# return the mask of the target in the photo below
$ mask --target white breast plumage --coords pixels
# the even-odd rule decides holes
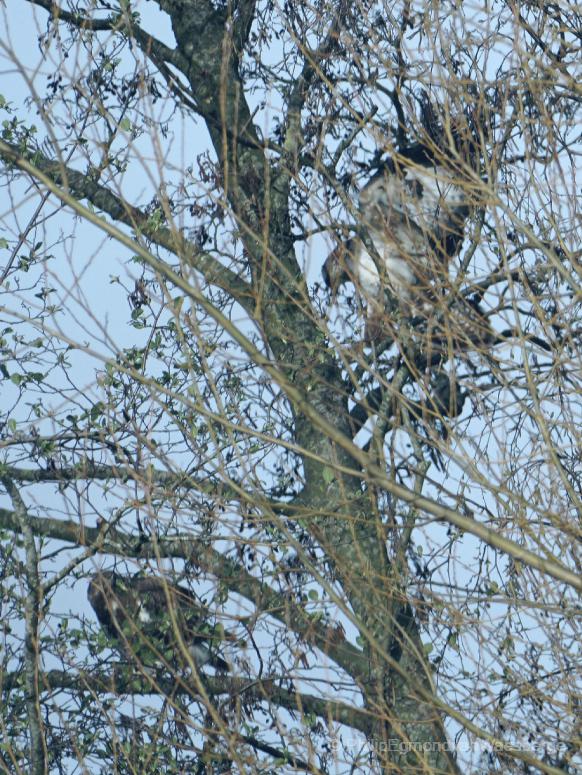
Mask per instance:
[[[360,294],[377,308],[382,304],[383,288],[387,287],[398,299],[408,302],[418,296],[423,308],[434,298],[435,285],[443,285],[446,280],[449,260],[458,252],[462,241],[464,224],[469,212],[467,198],[455,172],[431,161],[425,148],[416,146],[396,161],[387,160],[361,191],[359,202],[360,223],[370,242],[359,236],[350,241],[346,250],[336,250],[328,258],[324,266],[324,279],[334,292],[341,283],[352,280]]]

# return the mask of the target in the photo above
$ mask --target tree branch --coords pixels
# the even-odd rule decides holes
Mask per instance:
[[[14,519],[24,537],[25,555],[26,560],[25,569],[28,588],[25,599],[25,636],[24,640],[25,692],[29,733],[30,765],[31,775],[47,775],[47,755],[39,693],[39,614],[42,590],[38,569],[38,560],[32,523],[19,492],[10,478],[2,476],[1,480],[15,507]]]
[[[207,542],[191,538],[157,539],[153,541],[143,541],[111,527],[105,522],[98,527],[85,527],[70,521],[58,520],[47,517],[30,518],[30,528],[34,535],[47,537],[90,548],[103,553],[143,559],[181,558],[192,562],[204,571],[218,578],[232,591],[245,597],[254,604],[258,612],[267,614],[293,630],[309,644],[318,648],[349,674],[363,674],[368,663],[362,652],[349,643],[338,628],[322,626],[294,604],[288,597],[277,592],[248,573],[243,566],[208,546]],[[15,512],[0,508],[0,528],[20,533],[22,528]]]
[[[25,149],[1,140],[0,147],[0,157],[5,163],[18,166],[19,161],[27,158],[34,159],[34,166],[65,193],[78,200],[86,200],[116,221],[128,226],[136,232],[137,236],[143,235],[153,243],[181,257],[210,283],[219,287],[228,293],[252,316],[254,308],[252,289],[236,274],[207,253],[200,250],[190,242],[176,229],[172,229],[152,223],[150,216],[118,196],[104,186],[82,173],[57,161],[50,160],[38,150]]]
[[[345,725],[368,736],[374,731],[377,719],[373,711],[356,708],[340,701],[320,698],[309,694],[286,690],[273,680],[253,681],[227,676],[215,677],[198,675],[198,685],[176,676],[171,679],[132,674],[128,676],[127,665],[113,665],[109,672],[96,671],[73,674],[69,671],[52,670],[40,675],[42,688],[46,691],[77,689],[84,687],[93,694],[106,692],[121,695],[140,695],[164,693],[168,696],[185,695],[191,697],[199,697],[201,686],[206,697],[216,697],[227,695],[232,698],[238,697],[248,701],[268,701],[292,711],[317,715],[325,720]],[[494,747],[550,775],[564,775],[563,771],[538,759],[520,747],[514,747],[485,732],[468,720],[462,720],[463,725],[479,738],[488,742]],[[19,673],[8,673],[3,678],[3,686],[10,691],[20,680]],[[462,714],[454,713],[454,718],[463,719]]]
[[[179,67],[184,64],[178,52],[168,47],[159,40],[146,32],[122,13],[112,14],[105,18],[93,19],[86,15],[79,13],[73,13],[64,9],[58,4],[49,0],[26,0],[31,4],[42,8],[49,13],[54,22],[63,22],[84,30],[96,32],[102,32],[107,31],[124,33],[136,39],[144,51],[153,53],[158,57]]]
[[[336,700],[324,699],[304,693],[283,689],[276,680],[249,681],[243,678],[224,676],[216,677],[198,675],[198,679],[203,683],[204,693],[211,698],[227,695],[231,698],[239,697],[244,701],[267,701],[292,711],[302,713],[312,713],[324,719],[343,724],[367,734],[371,730],[374,720],[372,713]],[[197,698],[201,691],[195,683],[179,676],[169,678],[140,675],[133,672],[128,675],[127,665],[114,665],[108,673],[99,671],[76,673],[69,671],[50,670],[39,676],[41,688],[45,691],[64,690],[78,690],[80,686],[93,693],[104,693],[145,695],[149,694],[184,695]],[[21,681],[20,673],[6,673],[2,679],[3,688],[9,691]]]
[[[87,460],[73,466],[53,467],[45,469],[34,469],[8,465],[3,465],[2,469],[6,475],[17,481],[33,484],[44,482],[55,482],[59,483],[91,480],[104,481],[112,479],[119,483],[136,482],[150,482],[163,488],[168,488],[174,493],[178,490],[194,490],[207,496],[224,500],[241,502],[278,513],[288,514],[293,508],[291,504],[263,497],[222,480],[216,481],[206,478],[200,481],[187,472],[178,473],[152,468],[141,470],[129,466],[97,464]],[[42,437],[36,437],[31,443],[38,443],[42,441]]]
[[[319,411],[318,406],[304,391],[302,382],[298,387],[279,366],[262,353],[240,330],[197,289],[189,284],[137,243],[134,248],[147,263],[181,288],[196,302],[240,345],[244,352],[276,382],[302,417],[303,428],[309,426],[305,435],[304,453],[306,462],[317,459],[317,478],[320,479],[322,465],[326,464],[326,457],[320,457],[321,440],[325,439],[326,452],[330,442],[345,452],[349,461],[353,461],[357,467],[348,466],[345,462],[332,462],[334,472],[361,482],[362,469],[371,483],[425,511],[439,520],[450,523],[530,566],[582,591],[582,579],[553,557],[544,559],[481,523],[395,482],[379,467],[372,462],[369,455],[354,444],[350,438],[330,420],[330,406],[325,412]],[[98,219],[74,198],[65,193],[39,169],[16,153],[12,147],[0,139],[0,156],[5,154],[19,167],[49,188],[78,213],[118,240],[121,244],[134,245],[130,238],[112,225]],[[330,497],[328,493],[320,507],[325,513],[329,512]],[[141,378],[135,371],[126,370]],[[312,441],[314,434],[318,442]]]

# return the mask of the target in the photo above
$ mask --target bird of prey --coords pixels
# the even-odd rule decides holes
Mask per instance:
[[[384,311],[384,288],[388,287],[407,312],[427,311],[435,302],[439,289],[446,286],[448,265],[462,245],[465,222],[470,212],[470,201],[455,162],[436,146],[419,143],[403,149],[392,158],[387,159],[361,191],[359,201],[360,230],[358,235],[332,252],[325,262],[323,270],[324,281],[334,295],[341,284],[351,281],[367,303],[370,316]]]
[[[233,640],[232,635],[209,624],[209,611],[198,603],[189,591],[158,576],[136,577],[103,571],[95,574],[91,579],[88,590],[88,598],[101,626],[130,660],[149,667],[169,666],[187,669],[190,657],[198,668],[209,664],[219,671],[227,672],[231,667],[218,653],[222,640]]]

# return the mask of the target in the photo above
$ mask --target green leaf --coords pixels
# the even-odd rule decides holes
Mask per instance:
[[[126,117],[122,119],[122,120],[119,124],[120,129],[126,132],[132,131],[131,130],[131,122],[129,118]]]
[[[319,598],[318,590],[312,589],[308,591],[308,595],[309,599],[313,601],[317,601]]]
[[[96,421],[104,412],[105,406],[103,402],[99,402],[92,406],[90,412],[91,420]]]
[[[335,472],[330,467],[326,466],[325,465],[322,475],[325,483],[329,485],[335,478]]]

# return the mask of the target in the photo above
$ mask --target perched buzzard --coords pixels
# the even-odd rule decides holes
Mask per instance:
[[[463,238],[464,225],[470,211],[469,201],[453,162],[446,163],[446,153],[419,143],[402,150],[393,158],[387,159],[361,191],[359,201],[360,223],[368,237],[367,246],[361,236],[355,237],[332,252],[326,261],[323,270],[324,281],[334,294],[342,283],[352,281],[367,302],[371,314],[383,311],[383,288],[388,287],[405,306],[414,310],[429,308],[434,301],[436,289],[446,283],[448,263],[460,248]]]
[[[185,588],[171,584],[161,577],[135,577],[120,575],[114,572],[99,572],[92,577],[88,590],[88,598],[102,627],[132,661],[138,661],[147,667],[165,665],[187,669],[188,661],[186,650],[198,668],[208,664],[220,671],[230,671],[230,666],[218,653],[221,641],[233,637],[208,624],[209,612],[198,603]]]

